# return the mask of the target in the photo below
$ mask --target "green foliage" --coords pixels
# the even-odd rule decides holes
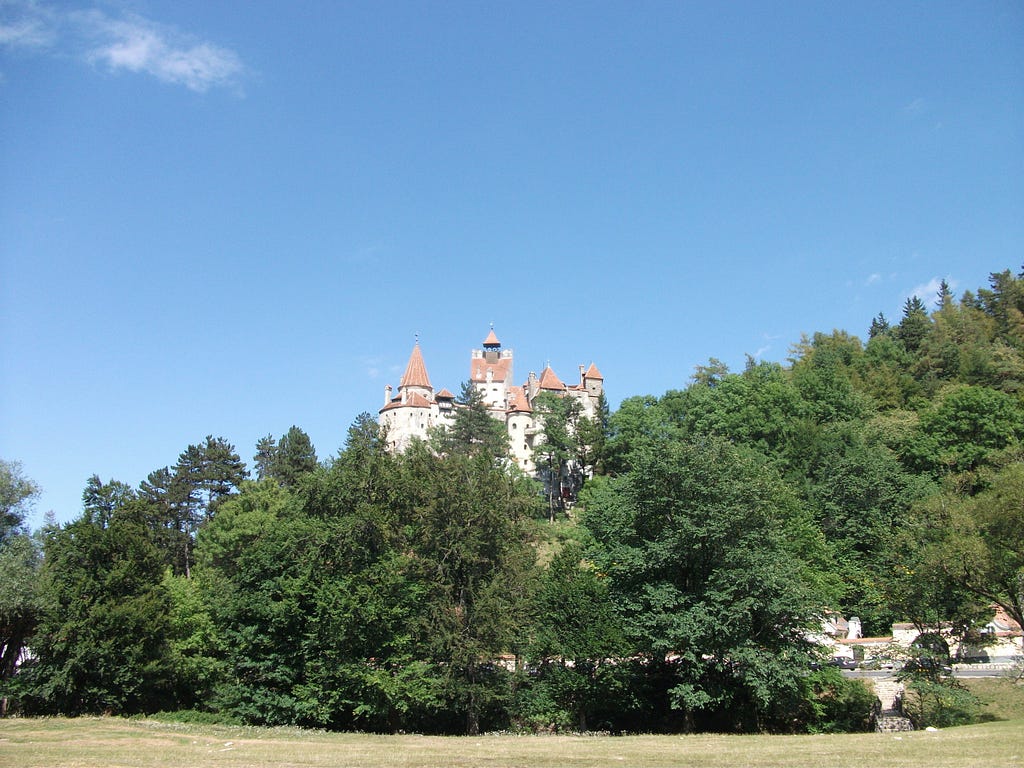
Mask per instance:
[[[570,543],[557,553],[541,579],[535,602],[533,637],[529,650],[530,663],[536,671],[525,719],[535,726],[588,730],[592,714],[606,701],[621,691],[624,675],[619,662],[628,647],[609,594],[607,578],[597,573],[592,564],[584,559],[582,545]]]
[[[1014,397],[989,388],[967,385],[957,385],[943,392],[934,404],[922,411],[916,442],[907,447],[908,460],[912,467],[939,477],[948,474],[959,476],[959,482],[969,488],[976,487],[975,474],[982,468],[991,464],[999,452],[1018,444],[1024,432],[1024,410]]]
[[[40,563],[38,543],[26,532],[25,517],[32,500],[39,494],[39,487],[24,476],[19,463],[0,459],[0,684],[12,676],[25,647],[26,640],[35,627],[39,611],[37,580]]]
[[[41,608],[38,581],[41,559],[41,554],[38,542],[26,534],[9,535],[0,545],[0,652],[0,683],[13,675],[30,636],[35,628]]]
[[[453,424],[434,438],[435,446],[442,453],[474,454],[479,453],[494,459],[505,459],[508,455],[508,436],[504,424],[490,415],[481,391],[472,382],[466,381],[462,385],[455,412]]]
[[[592,496],[583,520],[597,542],[593,556],[598,571],[608,576],[612,599],[618,604],[633,651],[650,659],[652,672],[668,676],[671,706],[685,713],[691,725],[695,712],[712,710],[722,717],[739,716],[738,726],[756,729],[776,697],[796,695],[809,662],[809,649],[803,636],[819,603],[801,576],[801,568],[781,536],[786,521],[778,514],[793,507],[786,490],[765,462],[722,441],[710,439],[697,444],[674,443],[638,458],[631,472]]]
[[[42,606],[38,627],[30,642],[35,656],[14,679],[14,690],[26,712],[76,714],[152,712],[165,707],[172,700],[167,642],[169,599],[161,583],[163,565],[145,527],[138,502],[129,501],[103,517],[87,510],[79,519],[47,535],[40,587]]]
[[[20,463],[0,459],[0,545],[10,536],[23,532],[25,517],[32,500],[39,494],[40,490],[38,486],[23,475]]]
[[[908,684],[903,703],[904,711],[918,729],[929,727],[943,728],[971,724],[980,721],[982,713],[982,702],[972,693],[952,678],[937,680],[919,677]]]
[[[478,732],[481,716],[495,700],[495,671],[490,665],[498,653],[509,648],[522,633],[527,581],[533,558],[523,533],[523,524],[535,502],[530,488],[521,486],[486,455],[438,457],[421,448],[412,449],[402,464],[402,481],[410,516],[410,578],[426,587],[417,629],[421,634],[421,658],[436,663],[445,671],[446,691],[457,711],[465,713],[466,733]]]
[[[201,529],[196,550],[196,577],[213,623],[217,640],[212,663],[199,659],[203,667],[221,667],[229,672],[214,682],[211,705],[248,722],[264,724],[284,724],[297,722],[299,703],[293,689],[301,680],[303,663],[296,640],[305,632],[305,584],[307,525],[302,517],[294,513],[294,501],[289,492],[271,480],[244,486],[241,493],[224,502],[216,515]]]
[[[216,654],[219,644],[216,627],[198,579],[190,579],[167,571],[162,582],[170,601],[168,616],[168,660],[175,689],[175,697],[178,707],[201,707],[209,701],[215,685],[225,671]]]
[[[871,693],[831,669],[813,671],[806,633],[825,607],[861,616],[866,630],[882,634],[893,620],[909,620],[923,630],[973,636],[997,604],[1022,621],[1024,373],[1024,284],[1020,275],[993,273],[989,287],[956,301],[945,284],[931,314],[917,297],[908,301],[897,326],[875,317],[866,344],[842,330],[808,335],[795,346],[788,366],[751,359],[739,374],[712,358],[683,390],[626,399],[614,414],[603,402],[591,420],[571,397],[540,396],[534,405],[543,425],[536,458],[546,476],[550,518],[569,500],[578,514],[541,523],[539,486],[510,467],[507,436],[472,384],[464,384],[453,427],[395,456],[369,413],[356,417],[342,451],[319,467],[309,437],[297,427],[257,443],[255,484],[226,440],[209,436],[137,487],[89,478],[79,521],[45,532],[45,562],[23,528],[26,508],[36,490],[14,463],[0,462],[0,618],[6,691],[28,712],[137,712],[179,706],[198,719],[383,731],[475,732],[488,728],[648,730],[710,729],[832,732],[865,728]],[[942,672],[943,654],[926,644],[914,649],[908,709],[921,724],[949,725],[974,719],[977,705]],[[31,630],[34,660],[12,678],[13,659]]]
[[[922,574],[927,574],[926,583],[948,585],[943,591],[950,596],[963,595],[962,600],[1001,605],[1018,623],[1024,619],[1024,535],[1024,464],[1013,463],[994,474],[988,488],[971,499],[947,493],[915,508],[916,516],[908,533],[910,544],[918,554]],[[926,601],[914,601],[942,607],[940,596],[935,595]],[[943,618],[953,618],[953,607],[946,604]]]
[[[257,452],[254,458],[258,480],[271,478],[285,486],[294,486],[303,476],[315,471],[318,465],[316,453],[309,437],[303,430],[293,425],[286,434],[278,441],[269,435],[257,441]]]
[[[803,725],[810,733],[846,733],[870,731],[873,726],[873,709],[876,699],[874,692],[861,680],[845,678],[835,667],[827,667],[813,673],[808,679],[809,689],[806,701],[811,711],[803,717]]]
[[[535,445],[535,460],[542,477],[548,502],[549,520],[554,521],[556,512],[565,510],[567,502],[575,501],[585,477],[585,470],[591,459],[590,452],[592,448],[585,443],[589,439],[596,439],[602,429],[584,415],[580,402],[574,398],[545,391],[536,396],[533,405],[535,414],[542,422],[541,439]]]

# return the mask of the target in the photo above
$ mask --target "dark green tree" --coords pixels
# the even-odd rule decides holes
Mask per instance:
[[[1016,398],[991,388],[961,385],[945,389],[936,401],[921,412],[918,432],[913,443],[907,447],[906,456],[909,466],[917,471],[928,472],[938,479],[948,475],[969,490],[979,484],[978,470],[993,464],[1002,452],[1017,445],[1024,434],[1024,412]]]
[[[278,447],[277,441],[272,435],[268,434],[257,441],[256,448],[256,453],[253,458],[256,475],[257,480],[262,480],[272,475],[277,455]]]
[[[409,579],[426,587],[417,624],[420,648],[418,656],[443,673],[445,695],[454,711],[463,714],[465,733],[476,734],[489,713],[502,709],[509,690],[493,660],[510,649],[524,631],[526,582],[534,558],[522,525],[536,504],[532,487],[496,464],[487,454],[438,456],[420,444],[406,454],[402,463],[401,493],[409,518]]]
[[[927,336],[931,328],[931,322],[924,304],[917,296],[913,296],[904,303],[903,316],[900,323],[894,330],[894,336],[903,343],[906,349],[912,353],[916,352]]]
[[[82,496],[83,508],[85,517],[101,527],[105,527],[109,523],[114,511],[136,498],[135,490],[128,485],[119,481],[112,480],[106,483],[102,482],[98,475],[93,474],[88,480]]]
[[[79,519],[47,534],[40,586],[42,608],[38,626],[32,638],[33,659],[23,667],[13,682],[26,712],[73,715],[109,713],[122,714],[159,711],[172,703],[172,686],[167,654],[168,598],[161,584],[164,566],[160,554],[151,542],[140,502],[130,499],[108,511],[102,507],[84,511]],[[85,497],[108,499],[124,484],[89,485]]]
[[[542,440],[534,445],[535,461],[541,473],[548,502],[549,520],[554,521],[557,513],[564,510],[567,504],[575,501],[584,479],[584,464],[586,447],[583,442],[585,434],[581,436],[581,423],[584,419],[581,404],[576,399],[543,390],[533,401],[535,417],[540,419]],[[588,431],[584,426],[583,433]]]
[[[185,535],[186,547],[191,546],[199,527],[214,514],[218,506],[238,489],[240,485],[248,476],[248,471],[232,445],[223,438],[209,436],[199,445],[190,445],[180,455],[174,468],[171,483],[173,504],[180,515]],[[192,555],[186,551],[184,558],[184,574],[190,575]]]
[[[804,634],[823,598],[810,589],[795,545],[787,537],[788,517],[799,516],[797,503],[762,459],[710,437],[695,443],[668,443],[635,458],[634,469],[590,496],[583,520],[598,544],[594,555],[597,571],[608,575],[611,597],[618,607],[634,653],[647,660],[647,674],[660,682],[668,708],[682,714],[684,728],[694,729],[698,716],[712,716],[719,726],[758,729],[779,700],[799,698],[812,652]]]
[[[318,465],[316,453],[308,434],[298,427],[293,425],[278,443],[272,471],[269,475],[286,487],[294,486],[301,477],[315,471]]]
[[[596,710],[615,710],[608,702],[619,697],[625,685],[625,671],[622,663],[627,647],[618,616],[609,595],[607,579],[598,573],[593,564],[583,559],[584,551],[580,545],[570,544],[558,553],[543,576],[536,600],[536,623],[530,650],[532,663],[540,669],[535,683],[558,707],[557,713],[546,710],[537,713],[536,718],[556,718],[556,724],[586,731]],[[541,719],[540,726],[551,725]]]
[[[452,425],[436,434],[432,438],[432,442],[436,449],[444,453],[456,453],[465,455],[481,453],[494,459],[502,459],[507,457],[509,448],[507,431],[503,422],[491,416],[480,390],[467,380],[462,384],[455,411]]]
[[[172,472],[167,466],[150,473],[139,486],[138,497],[146,503],[148,525],[152,531],[154,543],[163,554],[165,562],[177,574],[189,575],[192,557],[192,534],[194,527],[191,489],[185,477]]]
[[[878,336],[889,332],[891,326],[883,313],[879,313],[874,319],[873,317],[869,330],[869,339],[872,339]]]
[[[304,703],[298,693],[306,674],[301,639],[306,635],[310,596],[309,569],[317,563],[310,550],[316,541],[314,521],[302,514],[292,493],[270,479],[244,486],[240,492],[225,500],[211,519],[201,527],[197,538],[195,577],[199,584],[202,602],[211,619],[214,648],[199,648],[192,656],[192,664],[201,669],[224,669],[229,673],[207,680],[212,692],[205,704],[249,723],[274,725],[303,723]]]

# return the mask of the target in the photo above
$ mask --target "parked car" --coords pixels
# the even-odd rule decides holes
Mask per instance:
[[[845,670],[852,670],[857,668],[857,662],[852,657],[836,656],[831,659],[829,664]]]
[[[886,669],[890,670],[895,669],[896,664],[891,658],[875,657],[865,661],[861,666],[865,669],[876,670]]]

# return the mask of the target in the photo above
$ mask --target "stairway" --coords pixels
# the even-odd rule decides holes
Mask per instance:
[[[904,685],[893,678],[882,678],[874,681],[874,686],[878,701],[875,714],[875,731],[882,733],[904,732],[915,730],[911,720],[904,715],[902,709],[902,699],[904,692]]]

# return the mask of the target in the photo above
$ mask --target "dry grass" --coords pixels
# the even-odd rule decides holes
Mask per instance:
[[[1024,729],[1020,720],[989,723],[971,727],[893,735],[865,734],[834,736],[634,736],[626,737],[516,736],[442,737],[336,734],[301,730],[188,725],[110,718],[0,720],[0,765],[24,768],[174,767],[355,766],[370,768],[428,768],[584,766],[717,766],[742,767],[853,765],[944,768],[1024,766]]]

